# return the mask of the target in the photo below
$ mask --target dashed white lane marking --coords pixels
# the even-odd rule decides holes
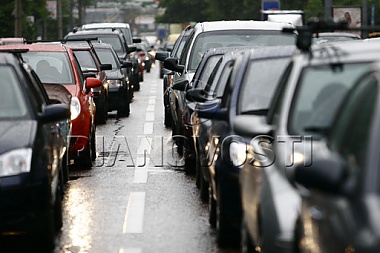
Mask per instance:
[[[138,154],[141,155],[145,154],[145,150],[146,152],[146,153],[150,154],[152,146],[152,143],[153,139],[151,138],[141,138],[138,150]]]
[[[142,233],[143,231],[144,212],[145,204],[146,193],[144,192],[131,192],[129,196],[128,206],[127,208],[123,226],[123,234],[128,233]]]
[[[152,89],[151,88],[150,93],[156,93],[156,89]]]
[[[147,112],[146,115],[146,121],[154,121],[154,112]]]
[[[155,110],[155,105],[149,105],[147,108],[147,112],[154,112]]]
[[[144,125],[144,135],[149,135],[153,134],[153,122],[146,122]]]
[[[140,248],[121,248],[119,251],[119,253],[142,253],[142,249]]]
[[[156,102],[156,97],[155,96],[151,96],[148,101],[148,103],[149,105],[157,103]]]

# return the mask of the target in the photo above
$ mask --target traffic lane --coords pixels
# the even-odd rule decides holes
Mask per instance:
[[[97,130],[97,146],[98,156],[95,166],[90,170],[72,169],[64,200],[64,224],[57,242],[56,252],[157,252],[161,251],[170,252],[239,252],[235,249],[220,249],[216,246],[214,229],[210,228],[208,221],[208,207],[199,200],[199,193],[195,186],[194,177],[186,175],[181,168],[168,164],[184,164],[172,153],[171,136],[171,129],[165,129],[163,122],[162,79],[158,78],[158,67],[154,67],[150,73],[145,73],[145,80],[141,84],[141,90],[135,93],[135,97],[131,107],[131,117],[117,119],[116,114],[111,113],[106,125],[98,125]],[[149,157],[144,161],[144,150]],[[162,156],[162,163],[158,162],[160,156]]]

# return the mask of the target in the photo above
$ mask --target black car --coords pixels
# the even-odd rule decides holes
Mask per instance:
[[[244,142],[241,137],[236,134],[233,128],[233,124],[236,117],[240,115],[253,115],[264,116],[268,112],[268,108],[274,92],[279,81],[296,48],[295,46],[284,46],[280,47],[261,47],[249,50],[245,50],[239,53],[236,58],[229,78],[226,84],[221,102],[212,110],[204,111],[198,111],[198,115],[202,116],[211,120],[209,132],[208,149],[208,161],[210,193],[210,215],[212,223],[215,223],[217,228],[217,239],[220,245],[228,242],[236,244],[240,242],[240,234],[242,211],[239,177],[242,163],[240,161],[238,156],[241,152],[241,148],[238,142]]]
[[[117,110],[118,116],[130,116],[130,103],[131,99],[130,94],[131,91],[128,82],[129,80],[125,70],[127,68],[132,68],[132,62],[122,61],[120,62],[112,46],[106,43],[94,43],[93,45],[96,52],[102,64],[111,64],[112,68],[111,70],[105,70],[107,76],[109,101],[108,104],[108,111]]]
[[[0,224],[1,235],[21,234],[25,233],[36,238],[39,244],[48,249],[54,247],[55,237],[55,231],[60,229],[62,225],[62,215],[61,204],[63,189],[62,165],[67,162],[63,159],[66,152],[66,141],[60,128],[59,123],[70,118],[70,112],[69,105],[63,104],[50,104],[47,94],[36,74],[29,66],[23,63],[20,59],[9,53],[0,53],[0,74],[1,78],[0,109]]]
[[[375,253],[380,251],[380,227],[378,214],[380,197],[379,158],[379,147],[380,83],[380,67],[377,63],[371,70],[359,77],[341,104],[336,117],[326,137],[322,141],[326,149],[324,156],[313,159],[311,165],[307,167],[300,163],[295,169],[295,181],[299,187],[302,198],[300,215],[296,222],[295,238],[296,252],[321,252],[325,253],[348,252]]]
[[[159,60],[162,67],[163,88],[163,92],[164,100],[163,98],[164,106],[164,125],[167,127],[172,127],[173,115],[174,111],[171,110],[170,103],[169,99],[173,91],[171,88],[173,82],[173,78],[174,72],[170,70],[165,69],[163,65],[164,60],[169,57],[174,58],[179,60],[183,51],[184,46],[191,33],[192,30],[192,26],[187,26],[181,33],[177,39],[174,46],[172,52],[164,51],[158,51],[156,54],[155,59]]]

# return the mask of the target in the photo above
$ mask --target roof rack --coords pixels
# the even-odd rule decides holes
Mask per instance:
[[[322,32],[341,31],[373,31],[380,30],[380,27],[376,26],[372,26],[368,27],[367,26],[357,27],[349,27],[346,20],[342,20],[335,22],[331,20],[325,20],[313,19],[308,22],[306,26],[298,26],[293,28],[287,27],[282,30],[283,32],[292,33],[297,32],[298,34],[296,45],[300,50],[305,52],[309,52],[311,47],[312,43],[313,34],[317,34]]]

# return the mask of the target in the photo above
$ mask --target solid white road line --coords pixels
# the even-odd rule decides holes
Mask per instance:
[[[145,201],[146,193],[144,192],[131,192],[129,196],[129,199],[125,217],[123,227],[123,234],[128,233],[142,233],[143,231],[144,211],[145,205]]]

